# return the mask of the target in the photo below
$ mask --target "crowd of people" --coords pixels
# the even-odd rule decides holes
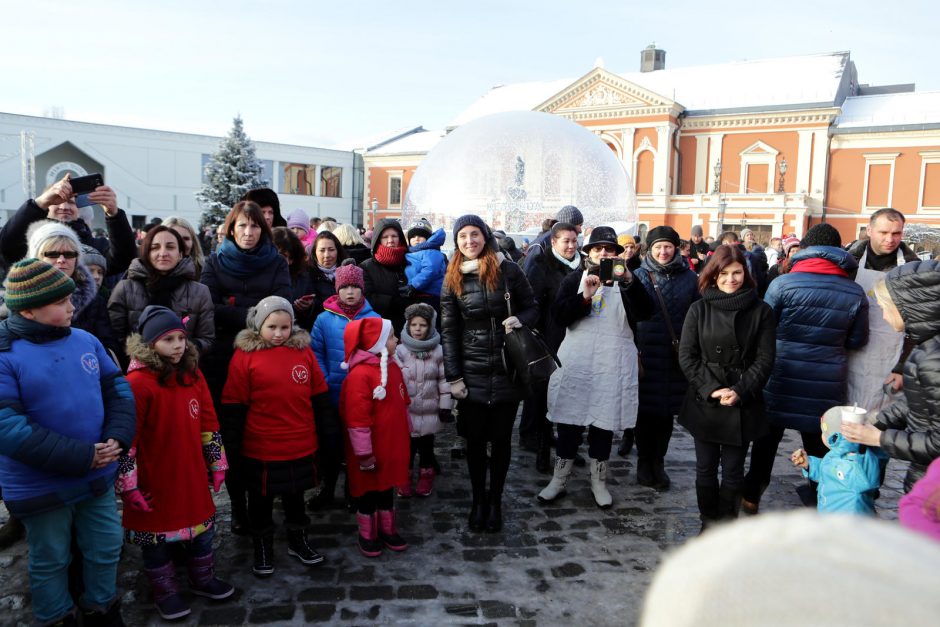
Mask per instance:
[[[309,512],[333,506],[343,474],[343,501],[355,515],[357,548],[366,558],[409,549],[395,518],[395,498],[430,497],[439,471],[434,435],[452,421],[463,444],[472,499],[466,522],[471,532],[500,532],[515,420],[524,400],[518,438],[540,472],[552,475],[537,497],[545,503],[562,499],[574,466],[589,466],[593,501],[602,509],[615,502],[605,479],[615,440],[621,457],[637,452],[636,484],[663,492],[672,484],[665,465],[676,419],[696,443],[695,493],[703,529],[759,509],[785,429],[799,432],[804,446],[790,457],[808,479],[800,498],[821,511],[871,512],[889,458],[910,462],[901,507],[901,523],[940,539],[940,276],[938,262],[919,260],[901,241],[905,216],[890,208],[873,214],[866,238],[844,248],[838,231],[825,222],[760,247],[752,231],[722,233],[710,242],[697,225],[685,241],[671,225],[656,226],[642,239],[599,224],[583,234],[585,218],[575,206],[563,207],[535,240],[520,246],[476,215],[462,215],[452,224],[453,253],[443,254],[447,231],[422,218],[409,225],[382,219],[371,232],[293,211],[284,219],[276,192],[254,189],[231,208],[223,224],[200,234],[183,218],[169,217],[135,235],[111,188],[102,185],[88,197],[104,208],[107,237],[96,237],[77,206],[67,176],[24,204],[0,232],[0,251],[8,267],[0,326],[0,488],[11,517],[0,534],[7,545],[27,530],[33,610],[38,622],[122,625],[115,582],[123,542],[138,546],[159,615],[175,620],[191,613],[175,574],[174,557],[185,556],[190,593],[223,601],[235,590],[215,575],[212,542],[218,524],[212,494],[226,487],[233,535],[251,537],[254,575],[267,578],[276,572],[274,498],[282,500],[289,556],[311,567],[326,559],[308,540]],[[524,327],[537,331],[561,364],[549,378],[529,385],[503,354],[506,338]],[[588,460],[578,453],[586,435]]]

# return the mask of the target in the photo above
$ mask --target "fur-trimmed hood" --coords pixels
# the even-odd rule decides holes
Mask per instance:
[[[157,372],[162,372],[166,366],[166,364],[152,346],[146,342],[140,334],[134,332],[126,338],[126,352],[131,361],[128,369],[128,373],[136,370],[147,369]],[[198,351],[193,343],[187,339],[187,346],[181,363],[197,364],[199,357]]]
[[[274,347],[271,343],[261,337],[260,333],[251,329],[245,328],[236,335],[234,347],[245,352],[253,352],[268,349]],[[281,346],[300,350],[310,346],[310,334],[306,331],[294,325],[291,337]]]

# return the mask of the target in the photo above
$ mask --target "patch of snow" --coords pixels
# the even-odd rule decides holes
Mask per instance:
[[[940,91],[928,91],[848,97],[842,105],[842,112],[835,122],[836,128],[853,128],[940,123]]]

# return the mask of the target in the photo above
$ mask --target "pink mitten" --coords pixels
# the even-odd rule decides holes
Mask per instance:
[[[216,470],[210,472],[211,478],[211,482],[214,492],[218,493],[219,492],[224,481],[225,475],[225,470]]]
[[[149,497],[137,489],[133,489],[133,490],[121,493],[121,498],[126,508],[140,512],[152,512],[153,510],[149,502]]]

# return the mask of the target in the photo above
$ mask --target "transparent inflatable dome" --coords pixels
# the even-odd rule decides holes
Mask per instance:
[[[637,205],[632,183],[617,157],[609,146],[585,128],[563,117],[537,112],[505,112],[480,118],[451,131],[422,161],[408,187],[402,213],[402,222],[405,229],[418,218],[427,218],[435,227],[444,226],[450,241],[453,219],[467,213],[480,215],[494,229],[501,229],[511,234],[536,235],[544,218],[551,218],[565,205],[575,205],[585,217],[585,229],[600,225],[612,225],[620,233],[635,233],[637,218]]]

